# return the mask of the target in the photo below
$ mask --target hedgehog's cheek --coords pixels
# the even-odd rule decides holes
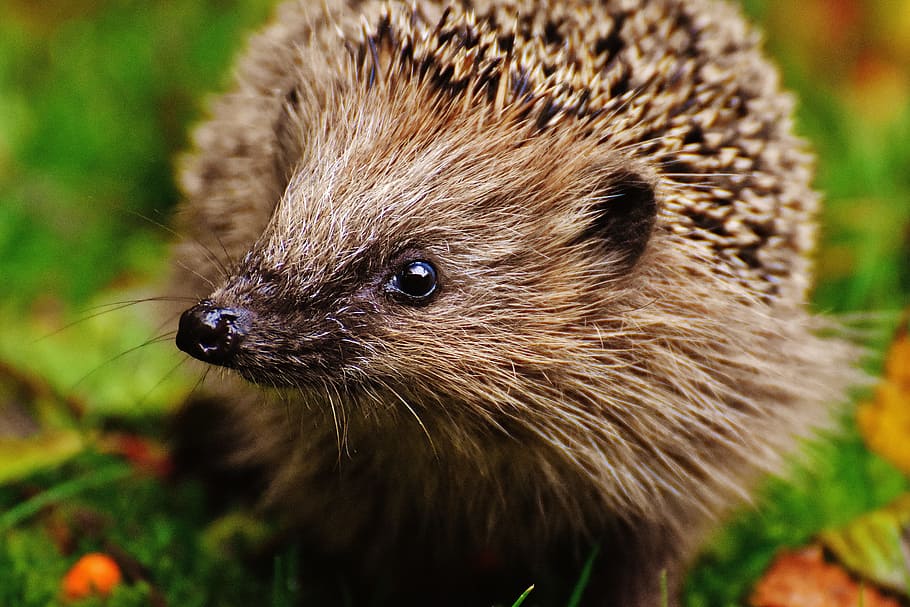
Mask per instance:
[[[231,366],[242,342],[250,330],[253,314],[247,310],[239,308],[224,308],[216,306],[213,301],[206,299],[185,311],[181,316],[175,341],[178,348],[197,359],[207,363],[222,366]]]

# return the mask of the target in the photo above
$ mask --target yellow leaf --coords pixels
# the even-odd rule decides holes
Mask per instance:
[[[888,351],[884,376],[876,388],[873,400],[860,406],[857,413],[858,426],[870,449],[890,461],[904,472],[910,474],[910,334],[908,334],[908,320],[905,319]]]

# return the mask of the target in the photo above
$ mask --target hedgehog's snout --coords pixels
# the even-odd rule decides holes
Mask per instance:
[[[251,313],[247,310],[236,308],[223,308],[216,306],[214,302],[206,299],[185,311],[181,316],[175,342],[179,349],[204,362],[224,366],[230,366],[244,338],[249,330]]]

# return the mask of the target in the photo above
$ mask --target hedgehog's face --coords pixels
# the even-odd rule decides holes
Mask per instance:
[[[399,132],[408,125],[364,127],[354,136],[316,142],[293,175],[265,233],[226,283],[182,316],[177,345],[200,360],[233,368],[248,380],[269,385],[393,395],[413,406],[482,401],[493,411],[514,394],[515,374],[558,375],[558,366],[598,337],[598,326],[613,309],[630,304],[613,300],[623,281],[630,281],[651,237],[658,207],[650,178],[579,138],[539,133],[530,138],[513,127],[479,141],[469,124],[452,127],[444,138],[424,134],[432,129],[423,124],[407,139]]]

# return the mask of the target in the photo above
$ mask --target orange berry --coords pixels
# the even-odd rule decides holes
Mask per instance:
[[[122,579],[122,574],[116,562],[110,557],[101,553],[91,553],[83,556],[73,565],[64,577],[62,585],[64,595],[66,599],[73,600],[84,598],[93,595],[107,596]]]

